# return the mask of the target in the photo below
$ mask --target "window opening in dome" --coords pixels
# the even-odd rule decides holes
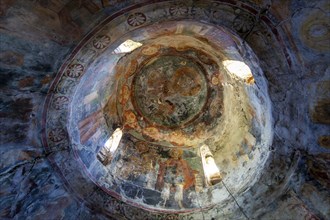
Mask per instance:
[[[220,182],[221,182],[221,177],[219,169],[216,164],[214,160],[213,156],[208,146],[207,145],[203,145],[200,149],[200,150],[202,161],[203,168],[205,177],[205,181],[208,186],[214,185]]]
[[[123,132],[121,128],[117,128],[113,133],[109,139],[105,142],[104,146],[98,154],[97,157],[104,165],[108,165],[111,161],[112,157],[114,154],[120,143],[121,137],[122,139]]]
[[[225,60],[227,61],[223,61],[223,64],[227,70],[232,75],[239,77],[239,78],[244,80],[249,84],[253,84],[254,82],[254,78],[252,74],[251,70],[244,62],[232,60]]]
[[[142,46],[143,44],[129,39],[124,42],[119,46],[115,49],[113,53],[115,54],[126,53],[132,52],[134,50]]]

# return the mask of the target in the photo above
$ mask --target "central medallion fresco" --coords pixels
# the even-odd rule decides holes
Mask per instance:
[[[167,55],[154,58],[145,63],[141,69],[136,75],[133,84],[133,102],[137,111],[150,122],[160,126],[173,127],[182,126],[197,117],[203,108],[207,100],[207,84],[202,67],[188,58],[180,56]]]
[[[170,147],[178,147],[189,148],[197,146],[212,135],[212,130],[216,128],[221,119],[223,98],[222,92],[221,75],[218,64],[208,55],[201,49],[182,44],[178,45],[171,45],[173,41],[167,39],[162,42],[162,38],[158,38],[158,42],[143,46],[119,60],[116,68],[118,72],[117,91],[113,96],[117,98],[114,105],[110,101],[105,110],[111,119],[110,114],[116,112],[124,129],[139,140]],[[181,37],[182,42],[190,42],[187,38]],[[115,110],[111,106],[117,106]]]

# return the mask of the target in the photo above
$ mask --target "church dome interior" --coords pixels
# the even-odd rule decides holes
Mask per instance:
[[[143,0],[3,0],[0,4],[1,137],[0,160],[0,219],[112,219],[221,220],[260,219],[271,220],[330,219],[330,9],[330,1],[284,0],[192,0],[185,1]]]

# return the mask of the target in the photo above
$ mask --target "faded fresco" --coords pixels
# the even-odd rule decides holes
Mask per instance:
[[[202,165],[198,155],[195,152],[178,149],[171,149],[165,150],[158,146],[154,146],[149,143],[139,141],[135,143],[133,142],[125,143],[125,147],[121,148],[109,167],[109,169],[113,170],[112,173],[118,179],[133,183],[148,190],[149,193],[153,193],[152,201],[147,197],[143,197],[143,193],[140,193],[141,199],[148,204],[154,201],[153,205],[166,208],[177,208],[181,209],[195,206],[191,200],[198,187],[204,188],[204,184],[196,183],[195,177],[197,176],[203,179]],[[140,195],[131,194],[138,197]]]
[[[183,21],[178,24],[165,21],[160,25],[167,28],[159,29],[157,24],[134,30],[113,47],[108,47],[110,40],[116,38],[105,30],[85,47],[95,47],[104,52],[94,58],[94,66],[86,71],[78,90],[82,90],[72,100],[82,110],[72,115],[70,122],[73,128],[78,121],[78,128],[71,136],[76,144],[77,154],[97,183],[111,194],[122,196],[137,204],[142,204],[149,208],[173,210],[194,210],[200,208],[200,202],[205,207],[212,207],[219,199],[225,199],[228,194],[221,181],[226,181],[232,188],[241,187],[236,185],[236,178],[242,179],[248,186],[255,170],[251,167],[262,166],[267,157],[266,147],[258,148],[262,143],[267,145],[271,141],[269,110],[269,101],[265,93],[264,80],[260,68],[252,66],[258,61],[252,59],[244,63],[238,47],[251,57],[254,53],[247,47],[242,46],[238,36],[233,35],[226,29],[189,21]],[[253,73],[243,78],[224,64],[233,61],[251,66]],[[79,78],[83,69],[79,64],[73,63],[66,70],[66,76]],[[146,21],[142,15],[136,13],[136,24],[133,17],[128,17],[124,26],[140,26]],[[116,143],[113,131],[121,129],[123,136]],[[209,149],[207,155],[200,152],[202,145]],[[96,88],[93,80],[100,82]],[[93,155],[97,155],[97,160],[93,160]],[[141,36],[137,41],[135,36]],[[96,175],[93,170],[99,170]],[[80,62],[82,58],[75,58]],[[259,86],[254,85],[255,80]],[[209,39],[214,39],[212,44]]]

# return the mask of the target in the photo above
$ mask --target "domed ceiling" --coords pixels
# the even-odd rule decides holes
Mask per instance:
[[[86,199],[103,204],[108,204],[117,200],[139,208],[164,213],[187,213],[220,207],[231,199],[233,194],[239,195],[253,186],[258,179],[268,157],[273,137],[271,106],[265,78],[258,57],[243,37],[226,27],[226,19],[219,19],[215,22],[203,22],[208,10],[206,3],[180,4],[159,3],[145,4],[117,14],[105,20],[81,42],[61,69],[53,86],[54,93],[49,96],[45,117],[46,127],[45,140],[49,148],[57,148],[62,145],[70,145],[74,153],[74,161],[71,154],[60,154],[54,161],[71,187],[79,191],[82,197],[96,187],[101,188]],[[216,7],[239,20],[249,16],[248,12],[233,10],[232,6],[213,3]],[[246,25],[255,25],[244,19],[236,28],[239,33],[246,33]],[[111,212],[112,206],[105,205],[105,209]],[[275,46],[281,42],[274,41]]]
[[[284,192],[299,163],[301,155],[293,145],[304,141],[309,143],[311,135],[300,133],[298,142],[286,142],[279,136],[288,135],[287,128],[282,125],[293,121],[298,127],[311,126],[300,118],[292,118],[294,114],[288,103],[297,97],[285,93],[286,88],[291,88],[293,82],[284,77],[301,71],[301,58],[293,53],[294,48],[275,16],[269,12],[270,5],[259,6],[243,1],[146,1],[132,2],[122,7],[95,26],[70,53],[58,71],[47,95],[42,117],[42,141],[51,164],[71,191],[90,208],[109,217],[135,219],[251,219],[264,213],[264,207],[268,206]],[[313,48],[328,50],[322,23],[314,24],[311,17],[308,24],[303,30],[301,41]],[[278,85],[270,89],[269,83]],[[284,76],[276,79],[271,75]]]

